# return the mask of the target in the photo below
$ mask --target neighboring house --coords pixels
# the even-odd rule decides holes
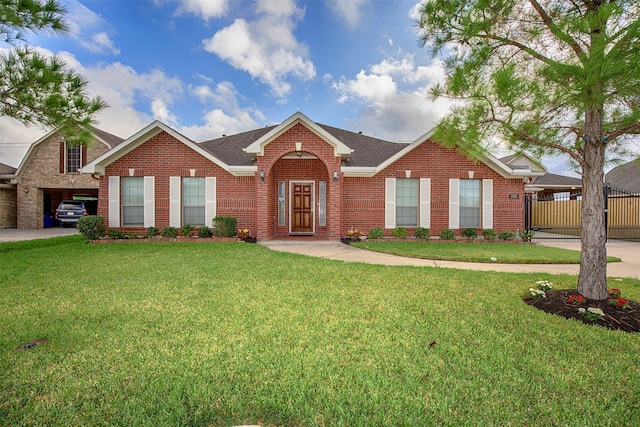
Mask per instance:
[[[614,168],[605,175],[605,182],[611,187],[623,190],[633,195],[640,195],[640,163],[638,160],[634,160],[618,166]]]
[[[382,227],[388,236],[395,227],[406,227],[410,233],[417,227],[429,228],[434,236],[445,228],[456,230],[468,227],[514,231],[524,225],[524,182],[544,172],[521,168],[511,168],[490,154],[478,160],[470,160],[454,149],[445,148],[431,141],[427,134],[410,143],[394,143],[315,123],[299,111],[278,125],[198,143],[187,138],[161,122],[154,122],[85,166],[82,171],[99,179],[99,215],[104,217],[108,227],[137,231],[150,227],[211,226],[214,216],[232,216],[238,218],[238,227],[250,229],[251,235],[263,239],[311,235],[335,241],[345,235],[348,229],[357,228],[366,233],[373,227]]]
[[[97,200],[99,181],[79,172],[85,164],[118,145],[123,139],[98,129],[93,130],[94,139],[88,147],[68,145],[62,135],[55,131],[49,133],[31,145],[18,168],[11,174],[5,175],[8,179],[8,185],[14,188],[14,199],[15,207],[16,216],[15,223],[8,225],[23,229],[43,228],[46,215],[53,215],[59,203],[63,200],[81,198],[88,200]]]
[[[534,177],[529,184],[525,185],[525,190],[529,193],[537,193],[537,199],[553,199],[555,194],[561,193],[568,194],[568,197],[572,199],[580,195],[582,191],[582,179],[578,178],[549,173],[547,173],[541,176]]]
[[[17,223],[16,187],[10,183],[15,176],[16,168],[0,163],[0,228],[15,228]]]
[[[524,153],[517,153],[511,155],[500,158],[499,160],[503,163],[509,167],[514,170],[530,170],[538,173],[535,176],[531,177],[530,181],[534,180],[541,174],[545,174],[547,171],[545,167],[537,161],[531,157]]]

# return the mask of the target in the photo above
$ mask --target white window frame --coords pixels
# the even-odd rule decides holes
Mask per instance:
[[[418,223],[418,227],[430,228],[430,221],[431,217],[430,212],[431,206],[430,202],[431,192],[431,178],[419,178]],[[392,229],[396,227],[396,178],[385,178],[385,229]]]
[[[74,146],[70,146],[66,141],[65,144],[65,154],[64,152],[65,157],[64,161],[65,167],[65,173],[79,173],[82,167],[82,155],[83,151],[82,149],[82,145],[79,144]],[[70,167],[70,150],[77,150],[77,167]]]

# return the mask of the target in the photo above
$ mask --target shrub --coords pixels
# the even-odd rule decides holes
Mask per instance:
[[[508,241],[512,241],[515,237],[515,233],[510,231],[503,231],[499,233],[498,238],[501,240]]]
[[[89,216],[84,216],[78,219],[77,226],[78,231],[88,240],[96,240],[105,235],[106,229],[103,218],[100,216],[91,215]]]
[[[234,217],[224,216],[216,216],[213,220],[212,224],[214,229],[213,232],[214,236],[219,237],[236,237],[237,219]]]
[[[496,234],[494,230],[492,229],[483,229],[482,232],[482,234],[485,240],[495,240],[496,238]]]
[[[524,242],[530,243],[532,240],[534,236],[535,232],[534,230],[518,230],[517,233],[518,237]]]
[[[124,239],[125,236],[123,231],[118,229],[114,229],[109,231],[109,237],[113,239]]]
[[[430,236],[430,231],[428,228],[418,227],[416,229],[414,234],[416,238],[421,239],[428,239]]]
[[[190,236],[192,232],[194,229],[194,227],[188,224],[186,224],[182,227],[181,232],[182,236],[186,237]]]
[[[151,238],[149,237],[154,237],[160,234],[160,230],[157,228],[152,226],[146,229],[145,237]]]
[[[368,239],[379,239],[383,237],[384,235],[384,231],[379,227],[375,227],[371,229],[370,229],[367,236]]]
[[[165,238],[176,238],[178,235],[178,231],[175,227],[169,226],[167,226],[162,229],[161,236]]]
[[[399,238],[404,239],[407,237],[408,233],[406,228],[404,227],[397,227],[392,230],[392,236]]]
[[[477,237],[478,236],[477,229],[472,227],[468,227],[470,228],[464,228],[461,233],[463,236],[469,239],[473,239]]]
[[[127,234],[127,238],[130,239],[137,239],[139,235],[137,234],[139,233],[134,232],[130,232],[128,233]]]
[[[213,236],[213,232],[212,232],[211,228],[210,228],[206,226],[203,226],[198,229],[198,237],[201,238],[209,238]]]
[[[442,229],[439,235],[442,240],[454,240],[455,238],[455,233],[450,229]]]

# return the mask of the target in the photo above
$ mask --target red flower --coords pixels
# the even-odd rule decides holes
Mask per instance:
[[[580,304],[584,302],[586,300],[585,299],[582,295],[576,294],[578,295],[572,295],[568,297],[567,302],[570,304]]]
[[[623,307],[627,305],[628,305],[628,301],[625,299],[621,297],[620,297],[616,299],[617,303],[616,304],[617,307]]]
[[[621,295],[621,290],[617,288],[613,288],[607,291],[610,297],[615,298],[619,298]]]

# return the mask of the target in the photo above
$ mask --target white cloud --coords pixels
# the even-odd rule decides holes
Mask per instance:
[[[352,126],[362,130],[368,134],[396,141],[408,141],[413,140],[431,129],[440,118],[448,112],[450,104],[448,100],[431,101],[427,97],[427,91],[432,85],[442,82],[445,77],[443,64],[437,60],[428,65],[416,65],[413,55],[406,55],[399,59],[386,59],[370,67],[369,71],[361,70],[352,80],[344,77],[332,85],[338,96],[338,103],[354,102],[360,105],[360,114],[358,118],[351,120]]]
[[[165,121],[171,125],[177,122],[176,116],[168,108],[183,95],[183,82],[178,78],[168,76],[160,70],[155,69],[147,73],[139,73],[131,67],[118,62],[107,64],[98,64],[84,67],[71,53],[63,52],[58,55],[72,68],[88,80],[87,92],[91,96],[101,96],[109,106],[101,111],[96,115],[99,128],[122,137],[128,137],[142,128],[154,119]]]
[[[258,15],[255,20],[237,19],[230,25],[217,32],[209,39],[203,40],[203,46],[206,51],[215,54],[235,68],[249,73],[252,77],[269,86],[275,95],[282,98],[287,96],[291,90],[291,85],[288,80],[289,77],[294,77],[302,81],[308,81],[314,78],[316,74],[315,66],[308,58],[307,48],[296,40],[293,31],[304,12],[296,7],[292,1],[276,1],[264,0],[257,2],[256,11]]]
[[[228,0],[181,0],[179,5],[175,13],[176,15],[191,14],[202,18],[206,21],[212,18],[218,18],[224,16],[228,9]]]
[[[64,3],[68,11],[66,18],[69,28],[69,35],[89,52],[111,55],[120,55],[120,50],[111,39],[107,29],[109,26],[100,16],[86,7],[76,0],[68,0]]]
[[[46,130],[37,125],[31,126],[26,126],[17,120],[4,116],[0,116],[0,162],[14,167],[18,167],[21,160],[31,144],[46,134]]]
[[[355,79],[351,80],[342,77],[339,83],[334,84],[334,88],[341,94],[338,102],[343,103],[350,99],[357,98],[369,102],[381,103],[398,94],[396,84],[391,76],[387,75],[373,74],[367,74],[363,69],[357,74]]]
[[[328,8],[346,25],[346,27],[353,30],[359,26],[362,13],[361,10],[362,8],[368,0],[326,0],[325,3]]]
[[[260,126],[259,122],[264,122],[265,118],[260,111],[254,108],[241,107],[238,99],[240,95],[235,87],[231,82],[223,81],[213,87],[206,85],[190,86],[190,93],[202,103],[214,107],[203,114],[204,125],[184,127],[179,131],[195,140],[206,140],[216,138],[225,134],[229,135],[253,129]]]
[[[257,128],[259,125],[253,117],[252,111],[248,110],[238,110],[232,111],[230,115],[218,107],[207,112],[204,116],[205,125],[182,127],[179,131],[190,138],[196,141],[208,140],[220,137],[223,135],[230,135]]]

